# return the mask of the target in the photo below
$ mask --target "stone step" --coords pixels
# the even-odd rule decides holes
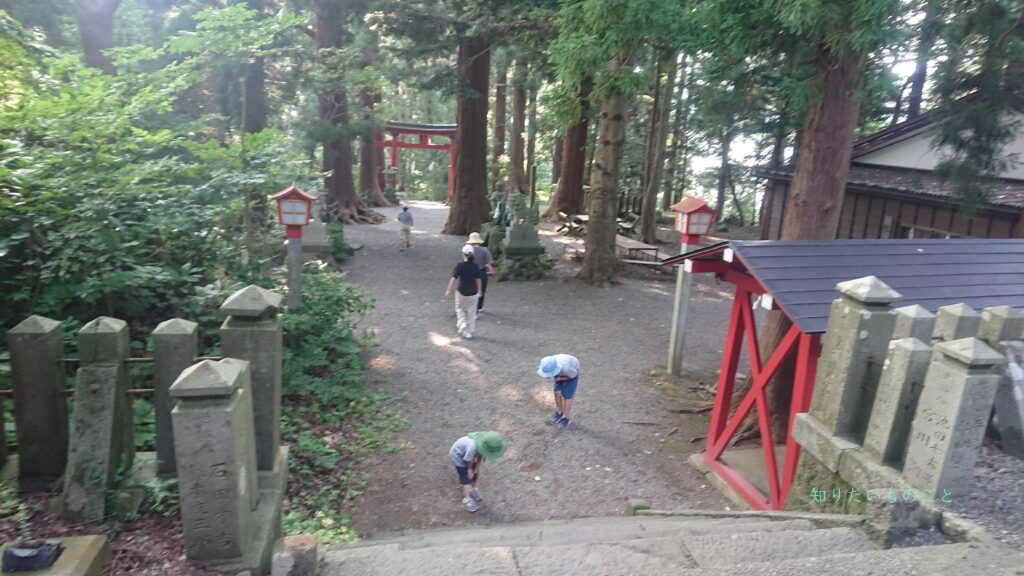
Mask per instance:
[[[1024,576],[1024,553],[1007,548],[974,543],[967,543],[899,549],[881,550],[837,555],[735,565],[724,567],[687,569],[677,572],[675,576],[791,576],[930,576]]]
[[[833,528],[827,529],[801,531],[737,533],[725,535],[710,535],[682,536],[681,541],[699,567],[714,567],[757,562],[775,562],[797,558],[820,557],[843,553],[872,551],[878,549],[862,532],[848,528]]]
[[[403,550],[433,546],[456,545],[483,546],[499,543],[503,546],[549,546],[608,542],[666,536],[733,533],[763,531],[814,530],[814,524],[806,520],[772,521],[754,518],[738,521],[734,519],[711,519],[642,517],[613,517],[604,518],[580,519],[442,530],[422,531],[391,537],[367,540],[355,544],[333,548],[339,551],[368,547],[397,545]]]

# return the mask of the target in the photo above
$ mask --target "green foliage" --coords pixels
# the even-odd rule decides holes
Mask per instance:
[[[151,452],[156,450],[156,434],[155,411],[153,403],[150,398],[146,398],[134,397],[131,403],[133,415],[133,425],[135,444],[135,450],[138,452]]]
[[[337,262],[344,262],[351,254],[351,248],[345,240],[344,236],[343,227],[340,222],[335,220],[329,223],[326,228],[329,237],[331,242],[331,253]]]
[[[176,92],[200,75],[181,74],[173,63],[155,72],[107,77],[80,66],[75,59],[43,55],[21,42],[22,49],[9,52],[19,65],[33,68],[33,82],[19,85],[23,97],[5,102],[0,111],[0,277],[0,293],[8,304],[0,314],[0,325],[11,326],[29,313],[86,321],[100,314],[121,317],[138,329],[172,316],[188,316],[207,311],[211,294],[220,294],[228,281],[257,282],[272,243],[256,240],[267,251],[252,254],[248,265],[239,258],[243,238],[241,186],[268,194],[308,174],[306,160],[286,135],[270,130],[248,138],[244,165],[239,143],[224,143],[202,136],[202,124],[181,121],[174,113]],[[258,210],[257,234],[269,221],[269,209]]]
[[[31,516],[29,508],[20,498],[16,488],[5,482],[0,484],[0,533],[7,534],[17,533],[20,538],[27,539],[31,537],[31,528],[29,524]]]
[[[1005,0],[954,1],[955,17],[943,34],[947,49],[946,58],[940,63],[935,75],[938,106],[936,112],[940,128],[933,142],[947,154],[935,173],[951,183],[964,213],[972,214],[988,202],[991,186],[999,175],[1021,160],[1005,152],[1004,148],[1024,127],[1017,114],[1024,113],[1024,28],[1021,24],[1024,14],[1018,3]]]
[[[286,339],[283,386],[285,408],[283,412],[282,436],[291,446],[291,480],[289,510],[283,518],[285,534],[314,533],[321,542],[340,542],[354,540],[357,536],[348,526],[348,515],[344,510],[349,500],[365,490],[370,478],[356,471],[367,455],[397,449],[389,440],[402,421],[383,408],[393,399],[364,385],[364,348],[368,338],[358,338],[355,322],[372,306],[372,299],[346,280],[343,273],[313,268],[303,276],[303,308],[284,317]]]

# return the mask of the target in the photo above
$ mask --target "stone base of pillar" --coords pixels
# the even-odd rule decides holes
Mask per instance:
[[[221,561],[205,561],[214,568],[226,573],[232,574],[248,570],[255,576],[265,575],[270,571],[275,544],[281,537],[282,508],[287,484],[289,446],[280,446],[278,450],[273,471],[259,471],[258,478],[259,504],[252,514],[252,522],[256,529],[247,552],[244,557]]]

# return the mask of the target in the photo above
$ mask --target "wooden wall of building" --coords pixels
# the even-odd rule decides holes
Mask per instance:
[[[1008,238],[1022,237],[1020,212],[1010,212],[1002,210],[985,210],[970,218],[960,215],[955,207],[945,206],[941,202],[897,197],[878,192],[847,188],[842,209],[836,239],[848,239],[907,238],[912,228],[914,237],[940,237]],[[761,229],[761,239],[779,239],[786,208],[786,194],[788,182],[774,180],[765,195],[763,216],[764,224]]]

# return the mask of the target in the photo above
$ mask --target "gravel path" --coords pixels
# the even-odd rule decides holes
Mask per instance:
[[[362,324],[376,331],[380,344],[371,366],[383,388],[401,396],[393,409],[408,419],[409,425],[400,438],[406,447],[396,454],[385,455],[372,465],[373,489],[357,498],[352,525],[363,534],[401,529],[623,514],[627,497],[643,498],[656,508],[725,508],[729,503],[684,462],[689,453],[702,447],[687,440],[706,429],[706,419],[690,417],[687,426],[673,410],[676,401],[647,385],[650,368],[664,363],[669,335],[673,285],[671,277],[649,272],[633,275],[612,288],[594,288],[573,279],[575,265],[561,260],[547,278],[537,282],[492,283],[473,340],[463,340],[455,334],[453,304],[441,296],[464,239],[440,235],[448,210],[438,203],[412,202],[415,224],[411,251],[398,251],[397,209],[382,209],[389,221],[381,225],[348,225],[346,237],[365,246],[344,265],[350,278],[377,296],[376,308]],[[731,287],[701,280],[696,283],[686,357],[688,370],[716,370],[728,316]],[[495,429],[503,434],[509,447],[504,459],[484,465],[481,487],[485,505],[474,516],[461,511],[456,477],[446,453],[452,442],[470,430]],[[570,430],[561,431],[546,422],[553,408],[549,383],[534,374],[541,356],[562,352],[577,355],[583,364]],[[550,254],[561,256],[564,239],[547,229],[543,233]]]

